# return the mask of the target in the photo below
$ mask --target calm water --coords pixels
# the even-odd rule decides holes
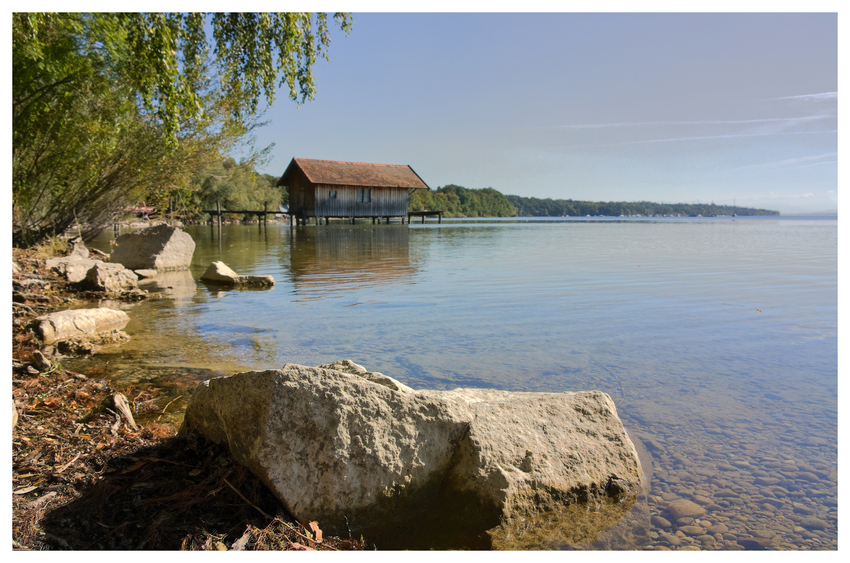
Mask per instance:
[[[145,288],[163,291],[168,298],[129,305],[131,342],[109,360],[114,375],[164,384],[171,378],[202,377],[245,369],[277,368],[288,362],[315,366],[346,357],[416,388],[489,387],[522,391],[604,390],[613,397],[626,427],[644,453],[649,482],[642,513],[636,509],[634,522],[595,547],[640,548],[647,546],[726,548],[765,546],[775,549],[836,549],[837,538],[837,221],[833,218],[781,218],[475,221],[420,225],[240,226],[186,228],[197,244],[191,271],[168,275]],[[278,285],[264,291],[218,291],[195,281],[214,260],[222,260],[240,274],[272,274]],[[665,508],[675,498],[690,498],[707,510],[696,522],[675,522]],[[108,251],[111,232],[91,245]],[[697,534],[693,526],[720,531]]]

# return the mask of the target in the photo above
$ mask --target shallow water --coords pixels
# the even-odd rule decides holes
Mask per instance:
[[[630,522],[585,548],[698,547],[702,549],[837,549],[837,222],[832,218],[754,218],[658,219],[486,220],[405,225],[239,226],[186,228],[197,244],[190,272],[172,273],[142,287],[167,296],[129,305],[131,342],[109,357],[112,376],[163,386],[172,378],[184,381],[167,399],[186,393],[187,381],[248,369],[278,368],[286,362],[315,365],[346,357],[416,388],[489,387],[522,391],[603,390],[611,395],[628,430],[648,456],[643,463],[651,485]],[[272,274],[278,283],[273,289],[260,291],[216,290],[196,281],[213,260],[222,260],[240,274]],[[666,507],[675,498],[692,499],[707,511],[694,521],[675,522]],[[91,245],[107,251],[112,234],[106,233]]]

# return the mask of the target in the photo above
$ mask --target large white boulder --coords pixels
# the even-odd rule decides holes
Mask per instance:
[[[384,547],[405,548],[450,547],[514,547],[510,540],[533,519],[541,541],[555,538],[562,526],[576,526],[566,515],[583,514],[591,504],[606,514],[582,522],[584,537],[591,537],[621,517],[632,506],[640,489],[641,465],[610,398],[602,392],[570,393],[516,393],[492,390],[414,391],[407,387],[394,390],[392,381],[369,381],[366,370],[350,361],[335,364],[349,372],[288,364],[280,370],[241,373],[204,382],[190,400],[181,434],[198,433],[215,442],[228,444],[235,458],[259,476],[297,519],[305,523],[316,519],[329,533],[360,534]]]
[[[132,270],[143,269],[170,270],[178,270],[185,269],[190,266],[195,247],[195,243],[190,235],[178,228],[162,224],[139,231],[122,235],[117,238],[111,256],[111,262],[119,263]]]
[[[184,431],[194,431],[217,443],[227,443],[235,458],[261,478],[294,516],[304,523],[318,520],[323,529],[338,533],[348,528],[359,530],[378,528],[407,517],[412,509],[424,506],[436,495],[451,463],[456,445],[468,428],[469,412],[463,404],[397,392],[349,373],[288,364],[281,370],[247,372],[205,381],[194,394],[184,418]]]
[[[32,322],[37,335],[47,344],[77,337],[90,337],[122,329],[129,321],[128,315],[123,311],[104,308],[94,308],[92,309],[75,309],[56,312],[38,317]]]

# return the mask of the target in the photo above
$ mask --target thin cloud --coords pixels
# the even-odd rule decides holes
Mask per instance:
[[[837,91],[835,92],[829,92],[814,94],[803,95],[783,97],[773,98],[769,98],[765,100],[824,100],[837,99]]]
[[[764,169],[787,168],[803,168],[837,163],[837,152],[816,155],[799,157],[777,161],[739,167],[738,169]]]
[[[836,115],[830,114],[797,117],[769,118],[746,120],[726,120],[704,121],[671,121],[637,122],[561,125],[539,127],[538,129],[596,129],[626,127],[669,126],[693,126],[698,125],[703,126],[707,125],[711,126],[718,125],[746,125],[770,123],[785,123],[791,125],[799,123],[830,119],[834,119]]]
[[[776,131],[749,133],[737,133],[721,135],[701,135],[685,137],[676,137],[609,143],[590,145],[579,145],[570,148],[606,147],[673,142],[695,141],[708,140],[744,138],[749,137],[760,137],[782,135],[794,135],[813,134],[828,133],[830,132],[837,133],[837,130],[829,131],[808,131],[786,132]]]

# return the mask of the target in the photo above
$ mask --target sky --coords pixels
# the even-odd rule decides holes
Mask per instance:
[[[432,189],[451,184],[476,189],[491,187],[505,194],[558,199],[735,204],[792,213],[837,210],[838,173],[838,17],[836,13],[380,13],[355,11],[350,35],[333,29],[329,63],[321,59],[315,66],[316,99],[299,106],[280,93],[264,117],[270,123],[256,133],[258,146],[275,145],[261,172],[280,176],[293,157],[410,165]]]

